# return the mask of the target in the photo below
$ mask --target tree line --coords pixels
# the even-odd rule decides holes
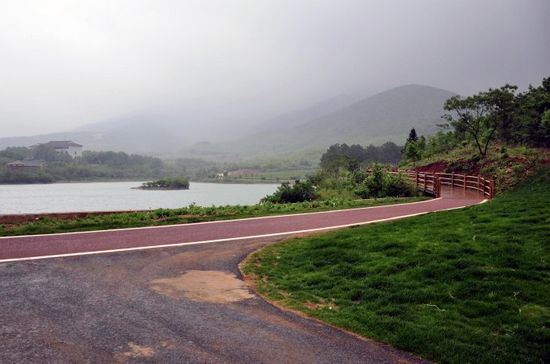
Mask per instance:
[[[518,92],[518,86],[508,85],[495,89],[489,89],[467,97],[455,96],[445,101],[444,108],[448,113],[443,116],[445,122],[441,124],[442,130],[438,133],[427,138],[417,136],[415,130],[411,129],[403,151],[403,161],[408,162],[415,162],[423,158],[447,152],[459,146],[473,145],[477,152],[477,158],[482,159],[487,156],[490,146],[494,144],[501,146],[522,146],[538,148],[550,148],[550,78],[545,78],[538,87],[530,86],[525,92]]]
[[[31,148],[23,147],[8,147],[0,152],[0,183],[46,183],[50,182],[95,179],[116,179],[160,177],[169,172],[161,159],[158,158],[121,152],[104,151],[84,151],[81,157],[73,158],[65,153],[58,153],[51,146],[39,145]],[[36,170],[20,169],[9,169],[6,164],[16,160],[38,160],[46,162],[45,168]]]
[[[366,147],[356,144],[349,146],[346,144],[335,144],[329,147],[325,153],[321,156],[320,165],[321,169],[327,173],[336,174],[339,170],[344,169],[349,171],[353,171],[372,163],[392,164],[396,164],[400,161],[403,147],[399,146],[392,142],[387,142],[380,146],[370,145]]]
[[[342,199],[373,198],[390,196],[395,197],[412,196],[416,194],[415,189],[403,175],[388,174],[380,164],[396,164],[401,160],[402,148],[391,141],[379,146],[370,145],[366,147],[356,144],[351,145],[343,144],[335,144],[329,147],[321,157],[319,169],[304,181],[297,180],[292,183],[285,182],[271,195],[265,197],[261,202],[265,203],[290,203],[333,198]],[[365,172],[368,165],[373,169],[369,173]]]

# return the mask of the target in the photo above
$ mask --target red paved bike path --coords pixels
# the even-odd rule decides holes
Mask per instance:
[[[202,243],[229,240],[243,240],[255,238],[280,236],[325,230],[351,225],[362,224],[387,219],[394,219],[412,215],[468,206],[481,202],[482,198],[475,195],[453,195],[447,193],[447,197],[414,203],[325,212],[233,220],[152,227],[86,232],[0,238],[0,261],[7,261],[13,259],[54,256],[69,254],[100,252],[122,249],[140,249],[149,247],[184,244]]]

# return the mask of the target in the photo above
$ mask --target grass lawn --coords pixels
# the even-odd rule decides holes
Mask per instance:
[[[364,207],[420,201],[428,199],[427,197],[420,197],[399,198],[391,197],[374,199],[354,200],[335,198],[331,199],[299,203],[279,204],[260,204],[248,206],[222,206],[202,207],[194,205],[177,209],[159,209],[147,212],[117,213],[102,215],[91,215],[86,217],[72,219],[50,218],[44,217],[37,220],[15,224],[0,224],[0,236],[7,236],[97,230],[149,226],[221,220],[287,214],[323,211],[350,208]]]
[[[244,274],[255,280],[259,292],[287,307],[299,310],[327,322],[441,363],[550,363],[550,167],[518,188],[484,204],[465,209],[430,214],[398,221],[358,227],[300,239],[295,239],[267,247],[249,257],[243,267]]]

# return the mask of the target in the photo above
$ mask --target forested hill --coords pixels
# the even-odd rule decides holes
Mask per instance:
[[[454,93],[433,87],[416,85],[409,85],[392,89],[362,100],[342,109],[306,123],[296,129],[298,135],[304,135],[309,130],[318,130],[310,141],[329,142],[336,137],[345,142],[358,142],[365,143],[389,141],[401,142],[411,128],[416,127],[422,134],[431,134],[437,131],[437,124],[442,122],[441,117],[444,113],[443,108],[444,101],[455,95]]]
[[[409,130],[413,127],[422,134],[429,135],[437,132],[437,124],[442,123],[443,105],[446,100],[457,94],[441,89],[427,86],[415,85],[408,85],[392,89],[361,100],[340,109],[309,120],[304,120],[298,126],[275,128],[267,132],[259,133],[244,138],[226,147],[228,153],[235,153],[244,158],[248,155],[265,156],[269,154],[282,154],[300,152],[314,149],[323,150],[335,143],[382,144],[387,141],[402,142],[406,137]]]

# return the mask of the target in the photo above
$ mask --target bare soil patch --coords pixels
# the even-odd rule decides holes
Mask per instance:
[[[155,351],[153,348],[145,346],[141,346],[133,342],[128,343],[127,351],[115,355],[115,361],[118,363],[124,363],[133,358],[151,358],[155,355]]]
[[[160,294],[173,298],[187,298],[196,301],[215,303],[232,303],[255,297],[249,291],[245,283],[237,278],[234,274],[228,272],[191,270],[177,277],[157,279],[151,281],[150,288]]]

